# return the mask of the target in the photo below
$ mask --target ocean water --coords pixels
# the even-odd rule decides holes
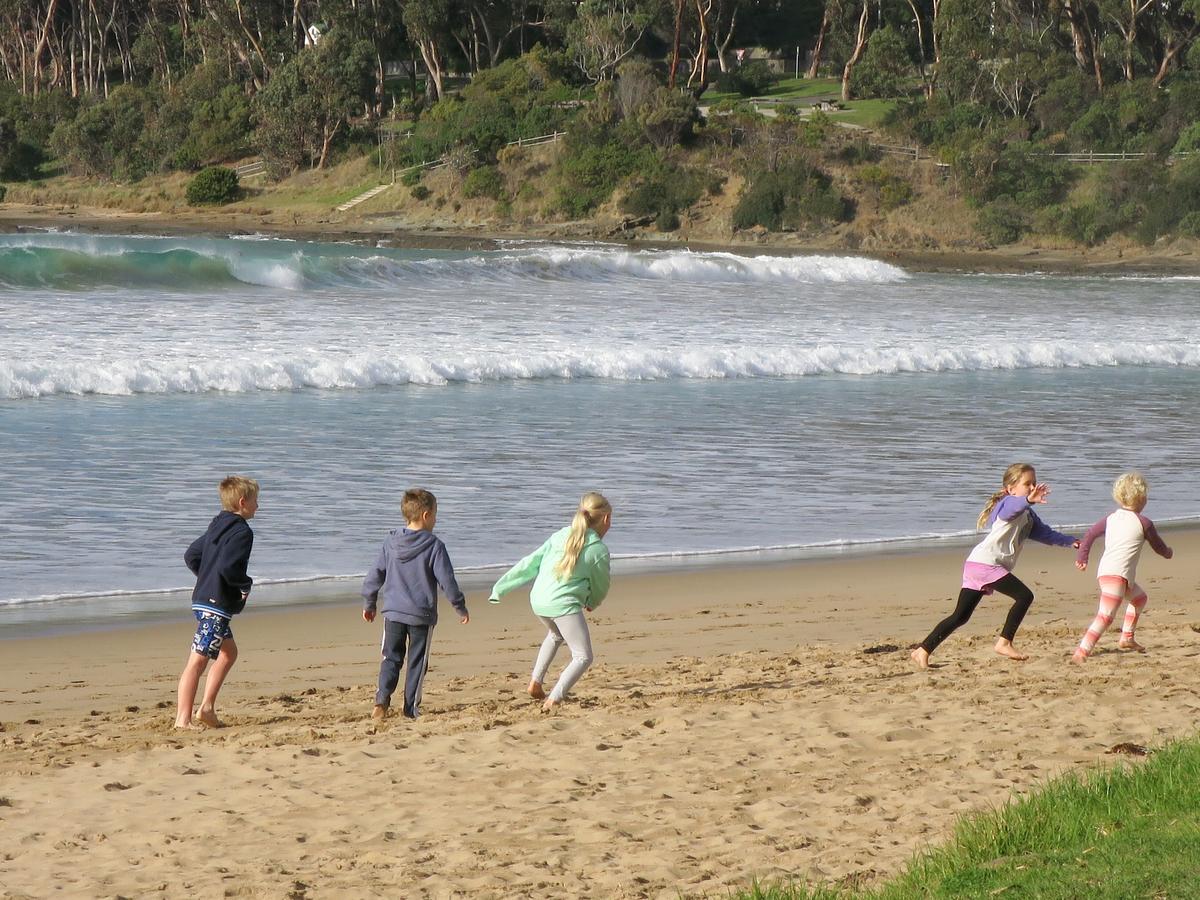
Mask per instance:
[[[1059,528],[1090,524],[1110,510],[1110,480],[1130,467],[1144,471],[1152,487],[1148,513],[1159,522],[1200,518],[1200,435],[1194,421],[1200,389],[1200,279],[921,274],[865,258],[751,255],[515,242],[491,251],[434,251],[254,238],[139,237],[25,231],[0,237],[0,635],[37,623],[93,623],[186,608],[191,579],[181,553],[219,508],[215,485],[226,473],[248,473],[263,484],[252,565],[264,602],[288,602],[303,594],[351,600],[386,531],[401,524],[398,505],[405,486],[423,485],[439,495],[439,529],[457,566],[480,584],[566,522],[583,490],[601,489],[615,504],[612,547],[618,569],[967,540],[979,508],[1009,462],[1028,459],[1054,490],[1042,516]]]

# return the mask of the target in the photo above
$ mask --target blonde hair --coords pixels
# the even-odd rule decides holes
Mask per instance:
[[[1148,486],[1143,476],[1136,472],[1129,472],[1119,476],[1113,483],[1112,494],[1114,500],[1123,507],[1132,507],[1147,497]]]
[[[418,522],[424,513],[436,511],[437,505],[436,497],[428,490],[421,488],[411,488],[405,491],[401,504],[401,511],[407,522]]]
[[[560,581],[569,577],[573,571],[585,543],[587,530],[596,526],[612,509],[608,500],[599,492],[589,492],[584,494],[572,519],[569,532],[562,555],[553,572]]]
[[[1006,468],[1002,477],[1002,488],[990,497],[980,514],[977,521],[977,529],[983,529],[986,525],[989,517],[996,504],[1008,493],[1007,488],[1013,484],[1027,472],[1035,472],[1035,467],[1027,463],[1014,463]]]
[[[219,485],[219,494],[222,506],[227,511],[234,512],[238,510],[240,502],[244,499],[257,498],[260,489],[257,481],[248,477],[233,475],[222,480]]]

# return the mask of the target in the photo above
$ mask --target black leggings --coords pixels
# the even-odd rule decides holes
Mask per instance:
[[[954,631],[968,621],[984,595],[983,591],[964,587],[960,592],[955,610],[946,618],[937,624],[920,646],[930,655]],[[1014,575],[1010,573],[990,586],[995,590],[1010,597],[1014,600],[1000,635],[1011,642],[1034,598],[1032,591]]]

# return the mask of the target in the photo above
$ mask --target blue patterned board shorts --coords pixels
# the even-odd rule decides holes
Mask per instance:
[[[192,643],[192,651],[214,660],[218,657],[223,641],[233,637],[230,620],[210,612],[202,612],[196,609],[194,613],[198,621],[197,628]]]

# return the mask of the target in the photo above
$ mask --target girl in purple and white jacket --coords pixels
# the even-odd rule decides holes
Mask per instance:
[[[1013,638],[1034,598],[1032,591],[1012,573],[1024,542],[1028,538],[1051,545],[1079,547],[1079,541],[1048,526],[1033,511],[1033,505],[1046,502],[1050,489],[1045,483],[1037,483],[1034,466],[1017,462],[1004,471],[1001,490],[992,495],[979,517],[978,528],[988,528],[988,534],[970,553],[964,566],[962,586],[955,610],[937,625],[911,655],[919,668],[928,668],[930,654],[956,629],[967,622],[984,595],[997,591],[1011,597],[1014,601],[995,647],[995,652],[1010,659],[1023,660],[1028,657],[1014,649]]]

